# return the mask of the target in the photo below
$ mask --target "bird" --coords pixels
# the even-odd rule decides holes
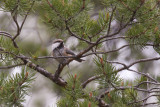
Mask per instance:
[[[75,56],[76,54],[71,50],[64,46],[64,41],[61,39],[57,39],[53,41],[52,48],[52,56],[56,57],[65,56]],[[66,63],[67,59],[68,58],[56,58],[57,61],[61,64],[62,64]],[[79,58],[74,60],[77,60],[75,61],[81,62],[85,60]]]

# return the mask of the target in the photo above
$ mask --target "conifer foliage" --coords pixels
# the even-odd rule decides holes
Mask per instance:
[[[30,87],[31,83],[34,80],[33,76],[34,76],[33,72],[32,74],[28,74],[30,73],[23,70],[20,74],[18,73],[15,75],[6,76],[4,73],[1,73],[0,84],[0,100],[1,98],[0,102],[1,106],[17,106],[19,107],[24,105],[20,104],[25,100],[24,98],[28,91]]]
[[[99,1],[103,7],[98,13],[98,17],[96,18],[92,17],[95,7],[93,1],[89,0],[0,0],[0,7],[3,12],[10,13],[11,23],[14,23],[15,27],[14,31],[8,28],[0,28],[0,106],[21,107],[25,97],[29,92],[31,85],[35,78],[35,74],[34,71],[44,76],[62,88],[63,93],[60,99],[56,103],[58,107],[137,107],[144,107],[149,105],[160,106],[160,82],[159,75],[154,74],[154,70],[152,74],[146,70],[143,64],[155,62],[160,60],[159,53],[160,55],[160,0],[99,0]],[[75,50],[79,51],[78,54],[72,57],[65,57],[67,61],[63,64],[60,64],[54,72],[44,66],[49,59],[56,59],[57,57],[49,56],[49,52],[47,52],[47,47],[42,48],[41,44],[33,45],[30,43],[21,42],[23,35],[21,38],[23,27],[28,17],[28,16],[39,17],[40,23],[46,26],[52,34],[49,38],[60,38],[65,40],[70,37],[76,38],[79,42],[79,43]],[[96,66],[89,77],[83,76],[86,78],[82,80],[81,72],[75,74],[69,73],[67,78],[64,78],[61,74],[66,66],[72,61],[78,58],[86,58],[92,56],[90,60],[94,61],[93,65]],[[133,81],[127,81],[119,75],[122,71],[133,72],[139,76]],[[150,47],[157,53],[158,57],[143,57],[139,55],[146,47]],[[120,52],[125,51],[124,48],[132,51],[130,56],[131,62],[128,60],[124,63],[119,56]],[[22,68],[22,72],[14,75],[9,74],[11,68],[19,67],[18,66]],[[118,43],[121,40],[127,42],[120,47],[112,44],[116,39]],[[118,22],[116,30],[111,26],[114,21]],[[148,99],[155,97],[156,101],[148,102]],[[90,83],[98,86],[97,87],[91,88],[89,87]],[[131,69],[135,65],[139,65],[138,69]],[[105,49],[106,45],[113,47],[110,49]],[[84,71],[87,75],[88,68]],[[27,43],[29,48],[25,47]]]

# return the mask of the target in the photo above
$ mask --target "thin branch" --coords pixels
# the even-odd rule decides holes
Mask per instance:
[[[63,20],[65,19],[61,16],[61,15],[54,7],[48,0],[46,0],[48,4],[51,8],[57,15],[58,16]]]
[[[133,12],[132,16],[129,18],[128,22],[126,22],[126,24],[121,27],[120,27],[118,31],[114,33],[109,35],[110,34],[103,36],[103,38],[110,37],[114,36],[118,34],[124,29],[133,21],[135,16],[137,12],[140,7],[138,8],[134,11]]]
[[[135,86],[119,86],[121,87],[117,87],[115,88],[117,89],[113,88],[110,90],[108,90],[102,93],[99,97],[102,98],[106,96],[104,95],[106,95],[110,92],[116,90],[120,90],[133,89],[138,91],[150,93],[159,92],[160,87],[159,89],[158,87],[158,91],[151,91],[151,88],[150,90],[139,88]],[[145,98],[145,100],[146,100],[146,99]]]
[[[55,79],[59,78],[62,71],[65,66],[69,64],[69,63],[75,59],[76,58],[69,58],[71,59],[67,59],[65,63],[61,64],[59,64],[58,68],[55,73],[54,76]]]
[[[112,51],[100,52],[92,52],[84,55],[81,57],[85,57],[93,54],[105,54],[115,52],[120,50],[126,47],[133,45],[144,45],[142,44],[126,44],[128,45],[124,45],[117,49],[111,50]],[[155,46],[152,44],[144,44],[147,46]]]
[[[160,85],[160,83],[148,81],[144,81],[142,82],[141,82],[137,85],[135,86],[138,87],[141,85],[146,84],[150,83],[148,84]]]
[[[1,66],[0,69],[7,69],[16,68],[14,67],[25,65],[24,63],[21,63],[19,64],[7,66]]]
[[[89,48],[85,50],[88,52],[87,50],[91,50],[92,47],[93,49],[93,47],[98,45],[99,43],[99,41],[100,43],[102,39],[114,36],[118,34],[130,24],[130,22],[132,22],[135,16],[137,11],[139,10],[137,8],[133,13],[129,20],[128,21],[123,27],[119,28],[119,30],[118,31],[114,33],[109,35],[110,27],[108,30],[108,34],[106,34],[106,35],[99,38],[96,42],[89,46]],[[110,18],[110,21],[113,19],[111,18]],[[83,55],[78,55],[81,56]],[[85,51],[84,53],[86,53]],[[113,11],[112,10],[112,12],[113,12]],[[111,23],[111,22],[110,22],[110,23]]]
[[[96,34],[91,36],[90,38],[92,38],[100,34],[105,28],[107,26],[108,20],[108,19],[105,21],[105,23],[101,28]],[[109,21],[109,24],[108,25],[111,26],[111,20],[112,16]],[[108,18],[109,18],[109,12],[107,17]],[[113,11],[112,10],[112,12],[113,12]]]
[[[103,52],[92,52],[84,55],[81,57],[85,57],[93,54],[105,54],[115,52],[120,50],[126,47],[131,46],[129,45],[125,45],[121,47],[120,48],[109,51]]]
[[[143,107],[149,105],[160,105],[158,103],[160,102],[153,102],[151,103],[146,103],[142,105],[139,105]]]
[[[99,75],[91,77],[85,81],[81,84],[82,88],[85,88],[87,84],[91,82],[104,76],[105,75]]]
[[[93,43],[89,41],[78,36],[72,32],[68,25],[67,21],[65,21],[66,27],[66,31],[67,29],[70,35],[71,33],[71,36],[73,36],[79,39],[80,40],[84,41],[89,44],[93,44]]]
[[[13,36],[9,33],[4,31],[0,31],[0,35],[6,36],[6,37],[10,38],[13,43],[14,47],[17,48],[18,48],[18,47],[17,43],[13,40]]]
[[[0,31],[0,35],[3,35],[11,39],[12,39],[12,35],[7,32],[3,31]]]
[[[117,72],[121,71],[125,69],[127,69],[134,65],[138,63],[147,62],[151,61],[160,60],[160,57],[156,57],[154,58],[142,59],[136,61],[132,63],[125,67],[118,69]]]
[[[104,40],[98,43],[103,43],[104,42],[113,40],[118,39],[124,39],[129,38],[131,37],[121,36],[119,37],[115,37]]]
[[[156,96],[160,96],[160,95],[156,94],[152,94],[154,95],[150,95],[145,98],[141,100],[128,103],[128,105],[141,102],[145,101],[151,97]]]
[[[20,34],[25,21],[26,21],[26,19],[33,6],[35,1],[32,2],[32,4],[24,18],[24,19],[22,23],[20,27],[17,20],[17,9],[20,1],[18,0],[17,3],[16,7],[14,9],[11,14],[14,22],[15,22],[15,23],[17,27],[17,32],[15,36],[14,37],[10,34],[6,32],[2,31],[0,31],[0,35],[3,35],[10,38],[12,41],[15,48],[18,48],[18,46],[16,42],[15,41],[15,40],[19,35]]]
[[[20,33],[20,27],[17,20],[17,13],[18,15],[17,11],[19,11],[17,9],[19,5],[20,0],[17,0],[17,4],[15,8],[14,9],[11,14],[14,22],[15,22],[17,28],[17,32],[15,36],[18,36]],[[14,41],[13,37],[12,40]]]
[[[22,60],[24,65],[26,65],[30,68],[35,70],[36,71],[40,73],[44,76],[50,79],[51,80],[55,83],[59,85],[60,86],[65,87],[67,84],[66,80],[65,82],[61,77],[60,79],[60,74],[65,66],[73,60],[73,58],[72,58],[68,60],[67,60],[66,64],[65,64],[61,66],[56,70],[55,74],[53,74],[49,72],[43,68],[38,65],[34,63],[30,60],[29,61],[30,57],[27,57],[21,54],[22,55],[18,55],[11,52],[3,51],[3,49],[1,53],[4,53],[11,54],[17,58],[21,59]]]
[[[35,58],[38,59],[49,59],[47,58],[51,59],[49,58],[53,59],[64,58],[76,58],[76,56],[55,56],[57,57],[53,56],[43,56]]]
[[[78,58],[82,57],[83,55],[84,54],[91,50],[93,47],[98,45],[101,40],[109,36],[111,37],[112,36],[115,34],[116,36],[116,33],[118,34],[121,30],[125,28],[134,18],[135,15],[137,11],[137,8],[133,13],[130,19],[129,20],[125,25],[126,26],[122,26],[124,27],[120,28],[118,32],[115,33],[110,35],[103,36],[98,39],[97,40],[95,43],[89,45],[88,48],[87,48],[81,52],[77,55],[75,56]],[[69,28],[68,26],[67,30]],[[66,24],[67,24],[67,23],[66,22]]]
[[[34,0],[33,1],[30,8],[29,9],[26,14],[20,27],[17,21],[18,20],[13,17],[15,24],[16,22],[17,28],[17,34],[12,38],[13,42],[19,35],[21,31],[26,20],[28,15],[29,15],[30,12],[35,2]]]
[[[144,76],[148,78],[157,83],[158,83],[158,81],[145,73],[136,71],[131,69],[126,69],[128,70],[136,73]]]
[[[72,16],[67,19],[66,18],[66,22],[67,22],[76,17],[79,15],[80,15],[81,11],[82,13],[85,8],[85,0],[83,0],[83,5],[80,9],[79,12],[77,12]]]
[[[116,89],[113,89],[105,91],[101,94],[99,95],[98,99],[102,99],[103,98],[109,93],[112,91],[117,90],[123,90],[130,89],[134,89],[138,91],[146,92],[151,93],[156,92],[154,91],[148,90],[135,87],[136,86],[125,86],[127,87],[122,86],[120,87],[116,87]],[[132,102],[128,104],[128,105],[136,103],[142,102],[153,96],[160,96],[160,95],[152,95],[148,96],[145,98],[141,100]],[[159,92],[158,90],[157,92]],[[158,89],[159,89],[159,88],[158,87]]]
[[[107,35],[109,35],[111,26],[112,18],[113,20],[113,15],[116,9],[116,6],[112,11],[109,22],[109,25],[107,26],[109,26],[107,31]]]
[[[91,82],[104,76],[102,73],[101,75],[99,75],[91,77],[81,84],[84,89],[90,82]],[[127,69],[127,70],[137,73],[141,75],[143,75],[148,78],[152,80],[153,81],[155,82],[148,82],[150,83],[154,83],[156,85],[160,85],[160,83],[157,83],[159,82],[150,76],[142,72],[134,71],[136,70]],[[122,63],[116,62],[112,62],[115,63],[116,63],[124,65],[125,66],[123,67],[128,66]],[[135,86],[135,87],[139,87],[137,86],[139,85]],[[109,63],[111,63],[110,61]],[[108,62],[108,61],[107,60],[107,62]],[[143,84],[143,83],[142,82],[142,84]]]
[[[104,60],[105,62],[115,64],[119,64],[124,66],[125,67],[127,65],[121,62],[115,61]]]

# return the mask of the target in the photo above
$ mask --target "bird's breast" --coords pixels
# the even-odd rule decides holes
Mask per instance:
[[[52,54],[54,57],[65,56],[64,51],[64,49],[56,49],[58,48],[54,49]],[[56,59],[59,63],[63,63],[65,59],[63,58],[56,58]]]

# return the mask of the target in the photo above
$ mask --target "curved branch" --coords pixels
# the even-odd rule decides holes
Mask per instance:
[[[57,57],[53,56],[40,56],[42,57],[38,57],[34,59],[46,59],[51,58],[52,59],[65,58],[76,58],[76,56],[55,56]]]
[[[82,88],[85,88],[87,84],[93,81],[102,77],[103,76],[105,75],[98,75],[96,76],[91,77],[85,81],[81,84]]]
[[[0,35],[6,36],[6,37],[10,38],[13,43],[14,47],[17,48],[18,48],[18,47],[17,43],[13,40],[13,36],[9,33],[4,31],[0,31]]]
[[[65,21],[67,31],[71,34],[71,36],[75,37],[80,40],[84,41],[89,44],[93,44],[93,42],[91,42],[78,36],[72,32],[68,25],[67,21]]]
[[[128,70],[136,73],[144,76],[148,78],[157,83],[159,82],[153,78],[145,73],[136,71],[131,69],[126,69]]]
[[[159,102],[153,102],[151,103],[146,103],[142,105],[139,105],[143,107],[145,106],[152,105],[157,105],[157,107]]]
[[[146,84],[150,83],[148,84],[160,85],[160,83],[148,81],[144,81],[135,86],[138,87],[141,85]]]
[[[67,84],[67,82],[63,80],[63,79],[58,76],[54,75],[43,68],[38,65],[35,64],[28,59],[25,59],[27,58],[23,55],[19,56],[19,57],[26,65],[32,69],[33,69],[40,73],[51,80],[55,83],[59,85],[60,86],[65,87]],[[57,70],[61,70],[64,68],[62,67],[63,68],[59,69]]]
[[[73,58],[69,59],[66,64],[65,64],[61,66],[56,70],[55,74],[53,74],[49,72],[43,68],[38,65],[34,63],[30,60],[30,57],[27,57],[21,54],[22,55],[18,55],[11,52],[9,52],[2,50],[2,53],[5,53],[10,54],[14,56],[16,57],[14,58],[18,58],[22,60],[23,61],[23,65],[27,65],[29,68],[33,69],[38,72],[40,73],[44,76],[51,80],[58,85],[64,87],[67,85],[67,82],[63,80],[60,76],[60,74],[65,66],[73,60]],[[7,67],[2,67],[5,68],[7,69]],[[13,67],[15,66],[11,66],[9,67]]]
[[[102,52],[94,52],[88,53],[82,56],[83,57],[84,57],[94,54],[105,54],[109,53],[116,52],[124,48],[128,47],[132,45],[142,45],[151,46],[155,46],[152,44],[126,44],[128,45],[124,45],[117,49],[115,49],[110,51]]]
[[[125,45],[121,47],[120,48],[109,51],[105,52],[92,52],[84,55],[81,57],[85,57],[93,54],[105,54],[118,51],[126,47],[131,46],[129,45]]]
[[[24,63],[20,63],[20,64],[13,65],[5,66],[1,66],[0,69],[8,69],[13,68],[19,66],[26,65]]]
[[[12,38],[13,42],[19,35],[20,34],[24,24],[27,18],[27,17],[29,14],[35,2],[34,0],[33,1],[30,8],[29,9],[26,14],[20,27],[17,21],[17,17],[16,19],[13,15],[13,19],[16,24],[17,28],[17,34]]]
[[[141,102],[145,101],[149,98],[155,96],[160,96],[160,95],[156,94],[152,95],[150,95],[143,99],[138,101],[135,101],[127,104],[130,104],[128,105]]]
[[[125,69],[127,69],[134,65],[138,63],[147,62],[149,61],[160,60],[160,57],[156,57],[154,58],[142,59],[136,61],[132,63],[125,67],[118,69],[117,72],[121,71]]]

